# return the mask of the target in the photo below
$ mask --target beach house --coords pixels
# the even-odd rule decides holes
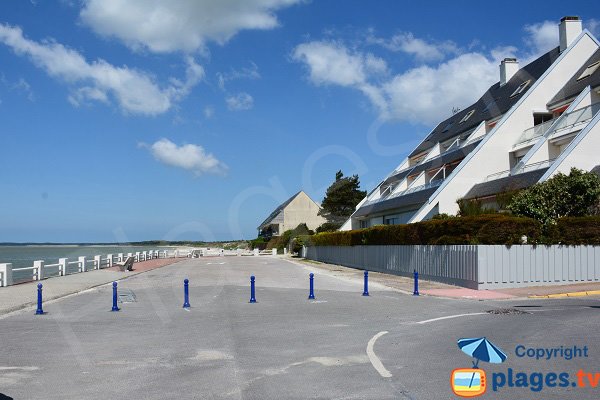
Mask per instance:
[[[455,214],[458,210],[457,199],[477,199],[492,207],[497,206],[497,196],[507,191],[521,189],[545,180],[559,172],[568,173],[572,166],[589,171],[599,164],[600,132],[600,42],[588,31],[583,29],[580,17],[563,17],[559,24],[559,46],[521,67],[516,58],[505,58],[499,65],[499,81],[493,85],[474,103],[439,123],[411,153],[358,204],[356,210],[340,229],[345,230],[363,228],[381,224],[398,224],[422,221],[441,213]]]
[[[287,230],[295,229],[300,223],[305,223],[309,229],[314,230],[326,221],[323,217],[319,216],[318,213],[321,208],[320,205],[313,200],[303,191],[298,192],[276,208],[270,214],[258,227],[259,236],[266,238],[283,234]]]

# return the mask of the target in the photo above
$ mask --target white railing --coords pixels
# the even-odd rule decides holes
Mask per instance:
[[[526,165],[516,170],[512,175],[516,175],[548,167],[556,160],[551,158],[550,160],[546,160]],[[504,171],[498,172],[487,176],[484,180],[484,182],[491,181],[506,177],[511,176],[510,170],[506,170]]]
[[[531,128],[526,129],[517,140],[513,148],[523,143],[528,142],[541,136],[545,133],[556,120],[552,119],[553,120],[546,121]]]
[[[27,267],[13,268],[11,263],[6,263],[0,264],[0,287],[14,284],[13,272],[17,272],[21,276],[17,278],[18,282],[32,280],[40,280],[51,277],[68,275],[74,273],[78,273],[113,267],[115,262],[124,262],[128,256],[136,256],[131,253],[126,254],[120,253],[116,255],[110,254],[104,256],[100,255],[96,255],[89,259],[84,256],[77,257],[77,260],[69,261],[69,258],[60,258],[57,263],[48,264],[43,260],[37,260],[33,262],[33,266]],[[148,254],[145,258],[137,256],[138,259],[147,260],[162,258],[177,258],[186,257],[186,253],[179,250],[153,250],[144,253]],[[31,274],[22,275],[24,271],[31,271]],[[77,265],[77,270],[68,267]],[[49,271],[54,268],[56,271]]]

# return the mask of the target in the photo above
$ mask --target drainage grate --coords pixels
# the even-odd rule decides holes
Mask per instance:
[[[136,297],[133,291],[129,289],[120,289],[118,295],[118,301],[121,303],[129,303],[136,302]]]
[[[515,314],[519,315],[526,314],[531,314],[531,313],[521,310],[513,308],[507,308],[503,309],[497,309],[485,311],[490,314],[501,315],[510,315]]]

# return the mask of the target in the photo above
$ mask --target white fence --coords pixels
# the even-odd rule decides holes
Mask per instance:
[[[416,245],[414,246],[318,246],[305,248],[303,254],[308,259],[355,268],[406,276],[411,276],[415,269],[423,279],[443,282],[476,289],[490,289],[577,283],[600,281],[600,246],[545,246],[517,245],[509,247],[498,245],[442,245],[438,246]]]
[[[60,258],[57,263],[48,264],[43,260],[35,260],[32,267],[14,268],[11,263],[0,263],[0,287],[8,286],[14,284],[14,272],[28,272],[25,280],[41,280],[51,276],[64,276],[69,274],[78,273],[112,267],[117,263],[123,262],[129,257],[134,257],[134,261],[137,262],[155,259],[189,257],[191,252],[175,250],[151,250],[142,252],[99,255],[88,258],[84,256],[77,257],[77,260],[71,260],[67,258]]]

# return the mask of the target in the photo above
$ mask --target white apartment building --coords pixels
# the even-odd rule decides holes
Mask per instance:
[[[590,171],[600,163],[600,50],[600,42],[588,31],[582,29],[582,21],[577,17],[563,17],[559,25],[560,46],[552,50],[521,68],[516,59],[508,58],[500,63],[500,79],[478,101],[439,123],[402,163],[359,203],[354,213],[341,229],[345,230],[362,228],[382,224],[412,223],[428,219],[439,213],[455,214],[458,210],[457,199],[479,199],[485,204],[493,205],[497,194],[510,190],[520,189],[545,180],[559,172],[568,173],[572,166]]]

